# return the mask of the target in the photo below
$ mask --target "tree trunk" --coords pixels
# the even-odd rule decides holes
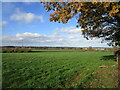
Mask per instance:
[[[118,88],[120,88],[120,54],[117,55],[118,68]]]

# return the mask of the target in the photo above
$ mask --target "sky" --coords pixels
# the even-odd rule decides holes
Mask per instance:
[[[73,18],[66,24],[59,23],[55,22],[50,22],[49,20],[50,16],[48,16],[54,12],[47,12],[42,4],[38,2],[2,2],[2,20],[0,23],[0,27],[2,27],[2,37],[0,37],[2,40],[2,45],[5,46],[9,46],[7,45],[14,46],[43,46],[62,47],[90,47],[88,46],[97,47],[109,47],[106,42],[101,43],[101,39],[95,39],[95,38],[91,40],[86,40],[81,33],[82,28],[76,28],[77,23],[75,18]]]

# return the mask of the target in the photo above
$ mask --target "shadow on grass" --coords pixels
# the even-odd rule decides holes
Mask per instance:
[[[116,61],[116,59],[114,55],[108,55],[106,56],[102,56],[100,60],[111,60]]]

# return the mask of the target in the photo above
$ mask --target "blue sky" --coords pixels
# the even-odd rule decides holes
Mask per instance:
[[[9,2],[3,2],[2,5],[2,21],[0,24],[1,28],[2,26],[2,30],[3,36],[2,34],[3,45],[19,45],[19,46],[23,44],[25,46],[59,46],[78,47],[90,47],[88,46],[97,47],[108,47],[108,46],[105,41],[105,43],[101,43],[101,39],[86,40],[81,34],[81,28],[77,28],[75,27],[77,23],[76,22],[75,17],[66,24],[59,23],[55,22],[50,22],[49,20],[50,16],[49,15],[53,12],[46,12],[46,11],[42,4],[38,2],[35,3],[31,2]]]

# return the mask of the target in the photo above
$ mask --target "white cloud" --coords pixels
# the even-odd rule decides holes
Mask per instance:
[[[25,23],[30,23],[36,20],[37,20],[43,23],[44,21],[44,19],[42,15],[39,16],[32,13],[28,13],[20,11],[21,10],[17,8],[16,12],[11,16],[10,17],[11,20],[21,21]]]
[[[26,33],[19,34],[21,33],[17,33],[16,36],[17,37],[29,37],[27,36],[32,37],[38,37],[43,36],[43,35],[36,33],[24,32]]]
[[[65,32],[70,34],[81,33],[81,30],[84,30],[81,28],[69,27],[65,28],[57,29],[58,32],[63,32],[61,33]]]
[[[18,33],[15,35],[11,37],[10,36],[4,37],[3,38],[3,45],[9,45],[7,44],[16,45],[22,45],[22,42],[24,46],[28,46],[26,45],[31,46],[74,46],[85,47],[89,46],[96,47],[98,46],[107,47],[107,44],[105,43],[101,43],[101,40],[103,39],[98,39],[86,40],[85,37],[84,39],[82,34],[81,36],[81,30],[83,29],[79,28],[72,27],[69,27],[65,28],[58,28],[57,31],[50,35],[46,35],[38,33],[24,32],[26,33]]]
[[[67,38],[72,39],[78,38],[82,38],[83,36],[80,34],[76,34],[72,35],[68,35]]]
[[[1,22],[0,23],[0,27],[4,26],[9,23],[7,21],[3,21]]]
[[[3,45],[16,45],[21,46],[19,45],[30,46],[35,46],[33,45],[42,46],[47,46],[45,45],[50,46],[77,46],[81,47],[82,45],[82,47],[93,46],[93,47],[100,46],[106,47],[108,45],[105,43],[101,43],[101,39],[86,40],[86,39],[82,37],[84,36],[77,34],[75,34],[71,35],[73,34],[61,35],[55,34],[49,35],[45,35],[37,33],[34,33],[27,32],[23,33],[17,33],[16,35],[12,36],[3,36]]]

